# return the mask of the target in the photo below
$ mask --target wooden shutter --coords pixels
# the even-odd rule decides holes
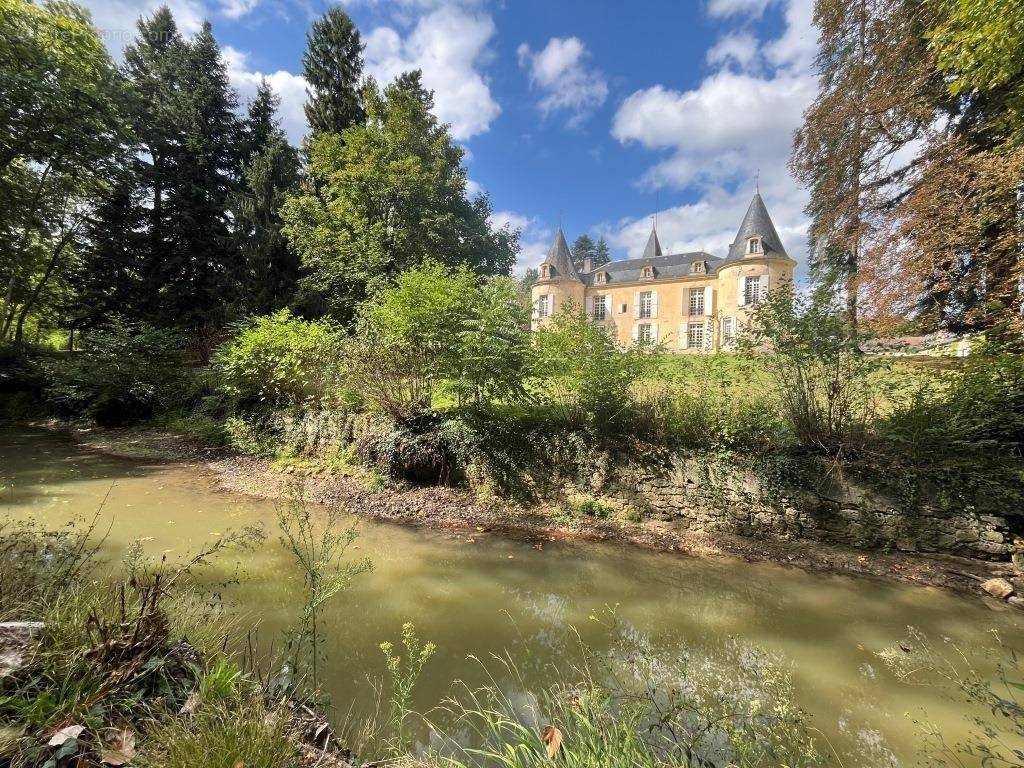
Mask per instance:
[[[632,340],[634,343],[638,341],[639,335],[639,324],[634,322],[632,329]]]
[[[634,309],[633,313],[634,319],[640,319],[640,292],[636,291],[634,294]],[[636,337],[634,334],[634,340]]]
[[[769,288],[769,274],[765,274],[760,277],[760,292],[762,302],[766,298]]]
[[[704,295],[704,314],[708,316],[712,315],[713,293],[713,287],[709,285],[703,289]]]
[[[658,318],[658,296],[657,291],[651,291],[651,318]]]
[[[713,319],[709,318],[705,321],[704,338],[704,348],[707,350],[713,350],[713,338],[715,325]]]
[[[744,307],[746,303],[745,290],[745,276],[740,276],[737,280],[737,306]]]
[[[586,306],[586,313],[589,318],[593,319],[595,315],[594,308],[594,298],[591,296],[587,296],[585,300]]]
[[[651,339],[653,343],[657,343],[658,339],[658,323],[651,323]]]
[[[679,325],[679,347],[682,349],[688,349],[688,323],[684,322]]]

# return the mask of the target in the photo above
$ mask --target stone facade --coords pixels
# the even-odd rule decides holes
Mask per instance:
[[[807,539],[865,549],[942,553],[989,559],[1005,559],[1013,551],[1006,517],[977,510],[948,510],[926,505],[914,511],[898,508],[894,501],[846,482],[823,482],[817,490],[802,490],[771,494],[764,491],[756,473],[723,464],[709,466],[706,462],[677,455],[666,468],[652,469],[634,466],[613,468],[594,477],[590,491],[634,508],[647,517],[675,522],[695,531],[724,532],[752,538],[774,538]]]

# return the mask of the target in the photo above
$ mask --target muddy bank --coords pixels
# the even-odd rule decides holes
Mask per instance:
[[[723,532],[695,531],[672,521],[627,522],[589,518],[566,518],[560,509],[543,505],[528,508],[499,499],[483,499],[457,488],[429,487],[370,489],[360,477],[298,469],[281,471],[268,460],[234,455],[224,449],[214,449],[179,435],[153,431],[69,428],[51,423],[44,426],[68,431],[76,442],[94,451],[126,459],[185,463],[212,469],[224,490],[269,499],[286,498],[300,484],[306,500],[325,505],[341,505],[361,517],[407,525],[507,536],[531,541],[541,548],[545,541],[581,539],[619,542],[655,550],[702,557],[724,557],[789,565],[813,572],[879,578],[948,589],[981,598],[996,608],[1009,603],[989,597],[980,585],[992,578],[1017,578],[1012,564],[945,555],[897,552],[864,551],[801,539],[752,539]]]

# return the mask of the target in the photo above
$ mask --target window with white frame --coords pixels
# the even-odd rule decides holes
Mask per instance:
[[[687,344],[688,348],[695,349],[703,348],[704,344],[704,323],[690,323],[687,330]]]
[[[753,254],[758,254],[762,252],[762,245],[760,237],[755,237],[748,240],[748,253]]]
[[[704,289],[700,288],[694,288],[689,290],[689,313],[691,316],[696,315],[704,315],[705,311],[704,293]]]
[[[706,273],[706,263],[703,261],[694,261],[692,264],[691,271],[694,273]]]
[[[550,298],[551,298],[549,294],[544,294],[539,297],[537,307],[537,313],[538,317],[543,318],[548,317],[550,314],[551,305]]]
[[[642,267],[642,278],[647,279],[653,278],[654,275],[653,268],[649,266]]]
[[[596,276],[596,284],[602,285],[607,282],[607,272],[598,272]]]
[[[735,340],[736,330],[735,318],[730,316],[722,317],[722,340],[723,344],[730,344]]]
[[[550,270],[549,265],[545,264],[540,266],[540,275],[541,279],[549,279],[550,275]]]
[[[653,334],[653,325],[649,323],[642,323],[637,326],[637,341],[645,343],[649,343],[655,341]]]
[[[653,293],[650,291],[645,291],[640,293],[639,298],[639,317],[643,319],[647,319],[652,317],[653,305]]]
[[[601,295],[593,297],[593,319],[599,321],[605,320],[607,316],[608,306],[608,301],[606,296]]]
[[[761,302],[762,298],[761,291],[761,278],[758,276],[747,276],[744,281],[744,303],[747,305],[755,305]]]

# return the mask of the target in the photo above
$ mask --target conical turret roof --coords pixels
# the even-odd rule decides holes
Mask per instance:
[[[752,237],[761,237],[764,255],[789,258],[783,246],[762,198],[759,193],[755,193],[729,251],[728,260],[741,259],[746,254],[747,242]]]
[[[547,256],[542,264],[547,264],[550,268],[550,278],[560,277],[580,280],[580,276],[574,266],[572,256],[561,227],[559,227]]]
[[[659,257],[663,255],[663,253],[661,245],[657,235],[656,228],[652,226],[652,230],[647,243],[643,255],[643,259],[649,259]]]

